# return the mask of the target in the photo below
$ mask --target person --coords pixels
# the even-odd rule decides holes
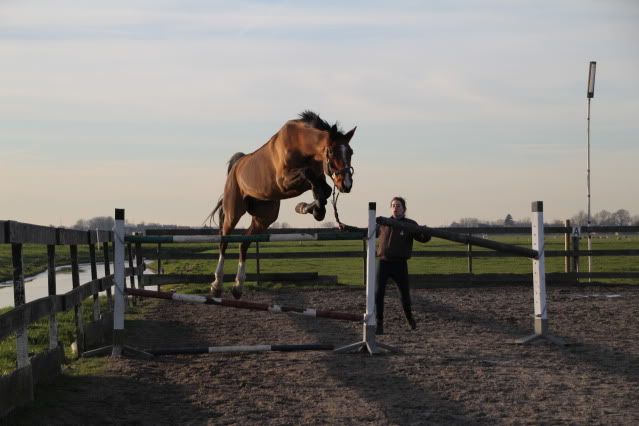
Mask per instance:
[[[377,287],[375,296],[377,325],[376,334],[384,334],[383,324],[384,312],[384,300],[388,278],[393,278],[399,289],[403,308],[407,322],[411,329],[416,329],[416,323],[412,313],[411,301],[409,285],[407,260],[411,257],[412,248],[414,239],[423,243],[430,241],[430,235],[420,230],[410,232],[404,229],[384,225],[380,225],[377,230],[378,240],[376,254],[378,258],[377,279]],[[417,223],[405,216],[406,208],[406,202],[404,198],[397,196],[392,198],[390,205],[392,218],[402,222],[417,225]]]

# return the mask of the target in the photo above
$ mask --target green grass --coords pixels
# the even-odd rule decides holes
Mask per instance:
[[[260,253],[275,252],[283,253],[282,259],[260,259],[260,269],[261,273],[278,272],[311,272],[316,271],[322,275],[337,275],[340,284],[351,285],[363,285],[364,279],[363,260],[359,258],[285,259],[286,252],[342,251],[362,251],[362,241],[306,241],[299,242],[260,243]],[[435,274],[464,273],[468,272],[468,258],[424,257],[413,257],[409,262],[409,270],[411,274]],[[472,262],[474,274],[491,273],[531,273],[531,262],[528,258],[514,257],[474,258]],[[165,274],[213,274],[218,260],[163,260],[162,264]],[[639,272],[639,262],[636,256],[598,256],[592,258],[594,272]],[[635,249],[639,247],[639,236],[625,238],[593,238],[592,243],[593,249]],[[465,245],[435,238],[428,243],[414,243],[414,251],[457,251],[466,249]],[[530,236],[490,236],[493,240],[527,247],[531,246]],[[564,272],[564,257],[546,257],[546,272]],[[545,243],[547,250],[563,250],[564,246],[563,235],[547,235]],[[187,248],[204,253],[217,253],[217,248],[208,243],[199,245],[171,245],[182,250]],[[233,260],[226,260],[224,270],[225,274],[236,274],[237,262]],[[247,273],[256,273],[256,261],[250,258],[247,262]],[[237,253],[237,243],[229,246],[228,253]],[[473,253],[492,251],[473,246]],[[582,271],[588,259],[581,257]],[[585,239],[580,248],[586,249]],[[249,250],[254,251],[254,246]]]
[[[28,326],[28,348],[30,356],[47,350],[49,346],[49,320],[47,316]],[[66,358],[70,360],[74,358],[70,345],[75,339],[75,326],[73,310],[56,314],[58,325],[58,339],[63,346]],[[16,369],[16,344],[15,333],[9,337],[0,341],[0,376],[5,375]],[[73,367],[74,374],[89,374],[97,369],[101,368],[101,362],[87,360]],[[84,300],[82,312],[84,323],[92,322],[93,308],[93,302],[91,298]],[[140,309],[136,307],[130,307],[127,312],[127,320],[142,316]],[[100,296],[101,312],[106,312],[106,296]],[[7,312],[13,308],[9,307],[0,309],[0,314]]]

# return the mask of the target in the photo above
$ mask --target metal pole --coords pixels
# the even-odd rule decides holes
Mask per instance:
[[[588,195],[587,193],[588,210],[587,214],[588,218],[588,251],[592,250],[590,225],[591,227],[591,212],[590,171],[591,167],[590,160],[590,112],[591,100],[594,96],[595,79],[596,69],[596,61],[591,61],[589,65],[589,72],[587,88],[588,109],[587,116],[587,187]],[[592,271],[592,265],[591,256],[589,252],[588,261],[589,283],[591,279],[590,275]]]
[[[592,98],[588,98],[588,170],[586,178],[588,185],[588,251],[592,250],[592,236],[590,233],[590,99]],[[589,252],[588,255],[588,274],[592,273],[592,259]],[[588,277],[588,282],[590,282],[590,277]]]

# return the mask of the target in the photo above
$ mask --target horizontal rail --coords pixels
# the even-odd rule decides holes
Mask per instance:
[[[94,244],[113,241],[113,232],[104,230],[93,230],[85,231],[36,225],[14,221],[0,221],[0,243],[25,243],[55,245]]]
[[[439,227],[435,227],[432,229],[441,229],[456,233],[477,235],[478,234],[496,235],[503,234],[531,234],[531,225],[526,226],[483,226],[465,227],[461,226]],[[146,235],[215,235],[219,234],[219,228],[186,228],[166,229],[148,228],[144,231]],[[635,225],[592,225],[589,227],[585,225],[581,227],[582,233],[589,231],[593,233],[639,233],[639,226]],[[265,232],[274,234],[297,233],[313,233],[336,232],[336,228],[270,228]],[[573,228],[560,225],[544,225],[544,232],[547,234],[570,234]],[[240,235],[245,233],[246,229],[236,228],[232,233]],[[357,228],[362,233],[366,232],[366,228]]]
[[[536,250],[531,249],[476,237],[470,235],[458,234],[438,228],[431,228],[384,217],[377,217],[377,224],[396,227],[404,229],[410,232],[423,231],[433,236],[448,240],[466,244],[470,244],[503,252],[515,254],[531,258],[538,258],[539,254]]]

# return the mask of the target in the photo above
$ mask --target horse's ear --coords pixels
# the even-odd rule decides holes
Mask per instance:
[[[357,129],[357,126],[345,134],[346,143],[349,143],[354,134],[356,129]]]

